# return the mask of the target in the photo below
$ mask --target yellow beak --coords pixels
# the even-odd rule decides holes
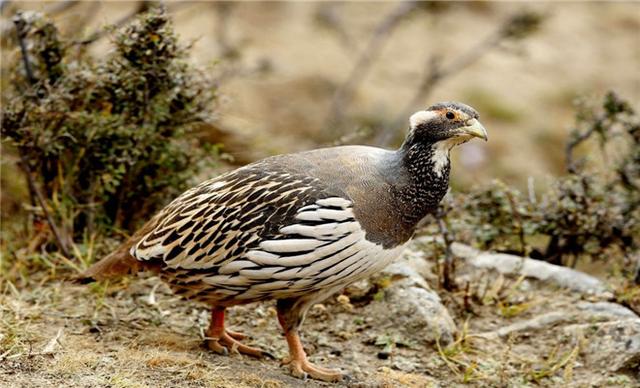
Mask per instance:
[[[486,142],[488,139],[487,132],[484,127],[477,119],[473,118],[466,121],[466,126],[460,128],[461,131],[474,137],[483,138]]]

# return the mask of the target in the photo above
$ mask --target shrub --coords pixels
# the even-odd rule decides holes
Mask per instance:
[[[31,202],[37,205],[36,218],[44,210],[51,218],[49,224],[58,225],[62,240],[80,239],[87,233],[108,234],[119,228],[131,231],[142,221],[187,187],[200,167],[215,160],[215,147],[203,143],[192,135],[192,129],[211,119],[216,100],[213,84],[204,74],[188,64],[186,48],[179,45],[170,21],[162,8],[154,8],[114,35],[115,50],[102,59],[93,59],[80,44],[61,39],[55,26],[39,13],[23,13],[15,17],[17,43],[15,60],[7,65],[11,83],[3,89],[2,139],[12,145],[19,156],[22,170],[31,181]]]
[[[598,108],[582,103],[576,116],[576,126],[572,131],[566,148],[567,164],[567,174],[552,182],[551,187],[538,201],[533,193],[526,195],[499,182],[452,197],[453,206],[449,206],[451,229],[459,239],[483,248],[528,255],[558,264],[575,264],[579,257],[598,258],[607,258],[611,252],[628,255],[638,250],[640,237],[640,119],[627,102],[610,92]],[[600,157],[591,153],[589,159],[576,161],[574,153],[576,147],[588,142],[595,143],[601,151]]]

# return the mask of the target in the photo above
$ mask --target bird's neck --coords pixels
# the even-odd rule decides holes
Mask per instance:
[[[450,167],[449,153],[450,149],[449,145],[443,142],[433,144],[414,142],[406,142],[397,152],[406,177],[404,184],[397,186],[397,193],[405,222],[415,225],[428,214],[435,211],[438,205],[448,190]]]

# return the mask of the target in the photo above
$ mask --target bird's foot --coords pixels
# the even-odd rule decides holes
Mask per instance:
[[[228,329],[226,329],[226,333],[231,337],[236,340],[242,340],[247,338],[247,336],[245,334]]]
[[[313,364],[306,359],[305,357],[295,359],[287,358],[282,360],[282,365],[288,365],[293,376],[303,379],[309,377],[320,380],[330,382],[337,382],[342,380],[345,375],[338,370],[330,369],[318,366]]]
[[[222,334],[215,334],[205,338],[206,344],[209,349],[219,354],[226,355],[230,353],[244,354],[259,358],[268,357],[273,359],[275,358],[271,353],[252,347],[243,344],[239,341],[247,337],[243,334],[229,330],[225,330]]]

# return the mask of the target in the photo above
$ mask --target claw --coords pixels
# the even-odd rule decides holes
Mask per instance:
[[[289,363],[289,367],[292,375],[299,378],[306,380],[309,376],[315,379],[330,382],[337,382],[342,380],[344,376],[342,372],[317,366],[311,363],[306,359],[298,359]]]
[[[262,350],[242,344],[239,340],[246,338],[244,334],[229,330],[224,328],[224,308],[214,308],[212,311],[212,318],[210,326],[207,332],[206,343],[207,347],[217,353],[223,355],[228,355],[229,353],[242,354],[246,354],[255,357],[260,358],[264,356],[275,358],[271,354]]]
[[[276,360],[276,357],[271,353],[267,351],[262,350],[262,356],[269,358],[273,360]]]
[[[228,329],[226,329],[227,334],[234,339],[239,340],[243,340],[247,338],[247,337],[245,334]]]
[[[259,358],[266,357],[274,358],[273,355],[266,351],[245,345],[235,339],[229,334],[225,332],[217,338],[213,336],[206,339],[206,343],[209,349],[221,355],[228,355],[229,353],[236,354],[244,354]]]
[[[342,380],[344,375],[341,371],[320,367],[309,362],[303,348],[296,330],[286,331],[285,335],[290,349],[290,356],[284,358],[281,362],[282,365],[288,365],[292,375],[299,378],[305,379],[309,377],[320,380],[330,382],[337,382]]]
[[[220,344],[218,340],[216,339],[205,339],[206,346],[211,350],[218,354],[223,355],[228,355],[228,349]]]

